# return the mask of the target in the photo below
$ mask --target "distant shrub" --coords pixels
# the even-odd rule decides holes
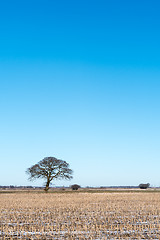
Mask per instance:
[[[151,185],[149,183],[145,184],[141,183],[140,185],[139,183],[139,188],[142,189],[146,189]]]
[[[78,190],[80,187],[80,185],[76,184],[72,184],[74,185],[71,185],[72,190]]]

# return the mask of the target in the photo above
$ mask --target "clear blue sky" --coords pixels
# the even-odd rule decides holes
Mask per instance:
[[[160,17],[159,12],[160,4],[158,0],[111,1],[107,0],[55,1],[48,0],[44,1],[38,0],[16,1],[7,0],[0,2],[0,108],[0,185],[41,185],[44,181],[29,182],[24,170],[45,157],[53,156],[67,161],[74,172],[74,177],[72,181],[57,181],[53,184],[67,186],[73,183],[77,183],[83,186],[136,185],[142,182],[149,182],[154,186],[160,186],[160,49]]]

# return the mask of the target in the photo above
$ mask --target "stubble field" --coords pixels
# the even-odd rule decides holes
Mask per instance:
[[[72,193],[14,193],[0,194],[0,239],[128,239],[160,239],[160,193],[133,192],[129,193],[91,193],[76,192]]]

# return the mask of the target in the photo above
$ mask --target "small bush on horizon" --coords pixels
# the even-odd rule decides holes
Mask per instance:
[[[140,185],[139,183],[139,188],[141,189],[145,189],[149,188],[150,184],[149,183],[145,184],[141,183]]]
[[[74,185],[71,185],[72,190],[78,190],[81,186],[77,184],[72,184]]]

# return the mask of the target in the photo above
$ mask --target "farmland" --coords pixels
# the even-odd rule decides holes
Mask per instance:
[[[110,192],[103,192],[91,193],[78,191],[80,192],[43,193],[39,192],[19,193],[6,193],[0,194],[0,239],[128,239],[160,239],[160,193],[158,192]]]

